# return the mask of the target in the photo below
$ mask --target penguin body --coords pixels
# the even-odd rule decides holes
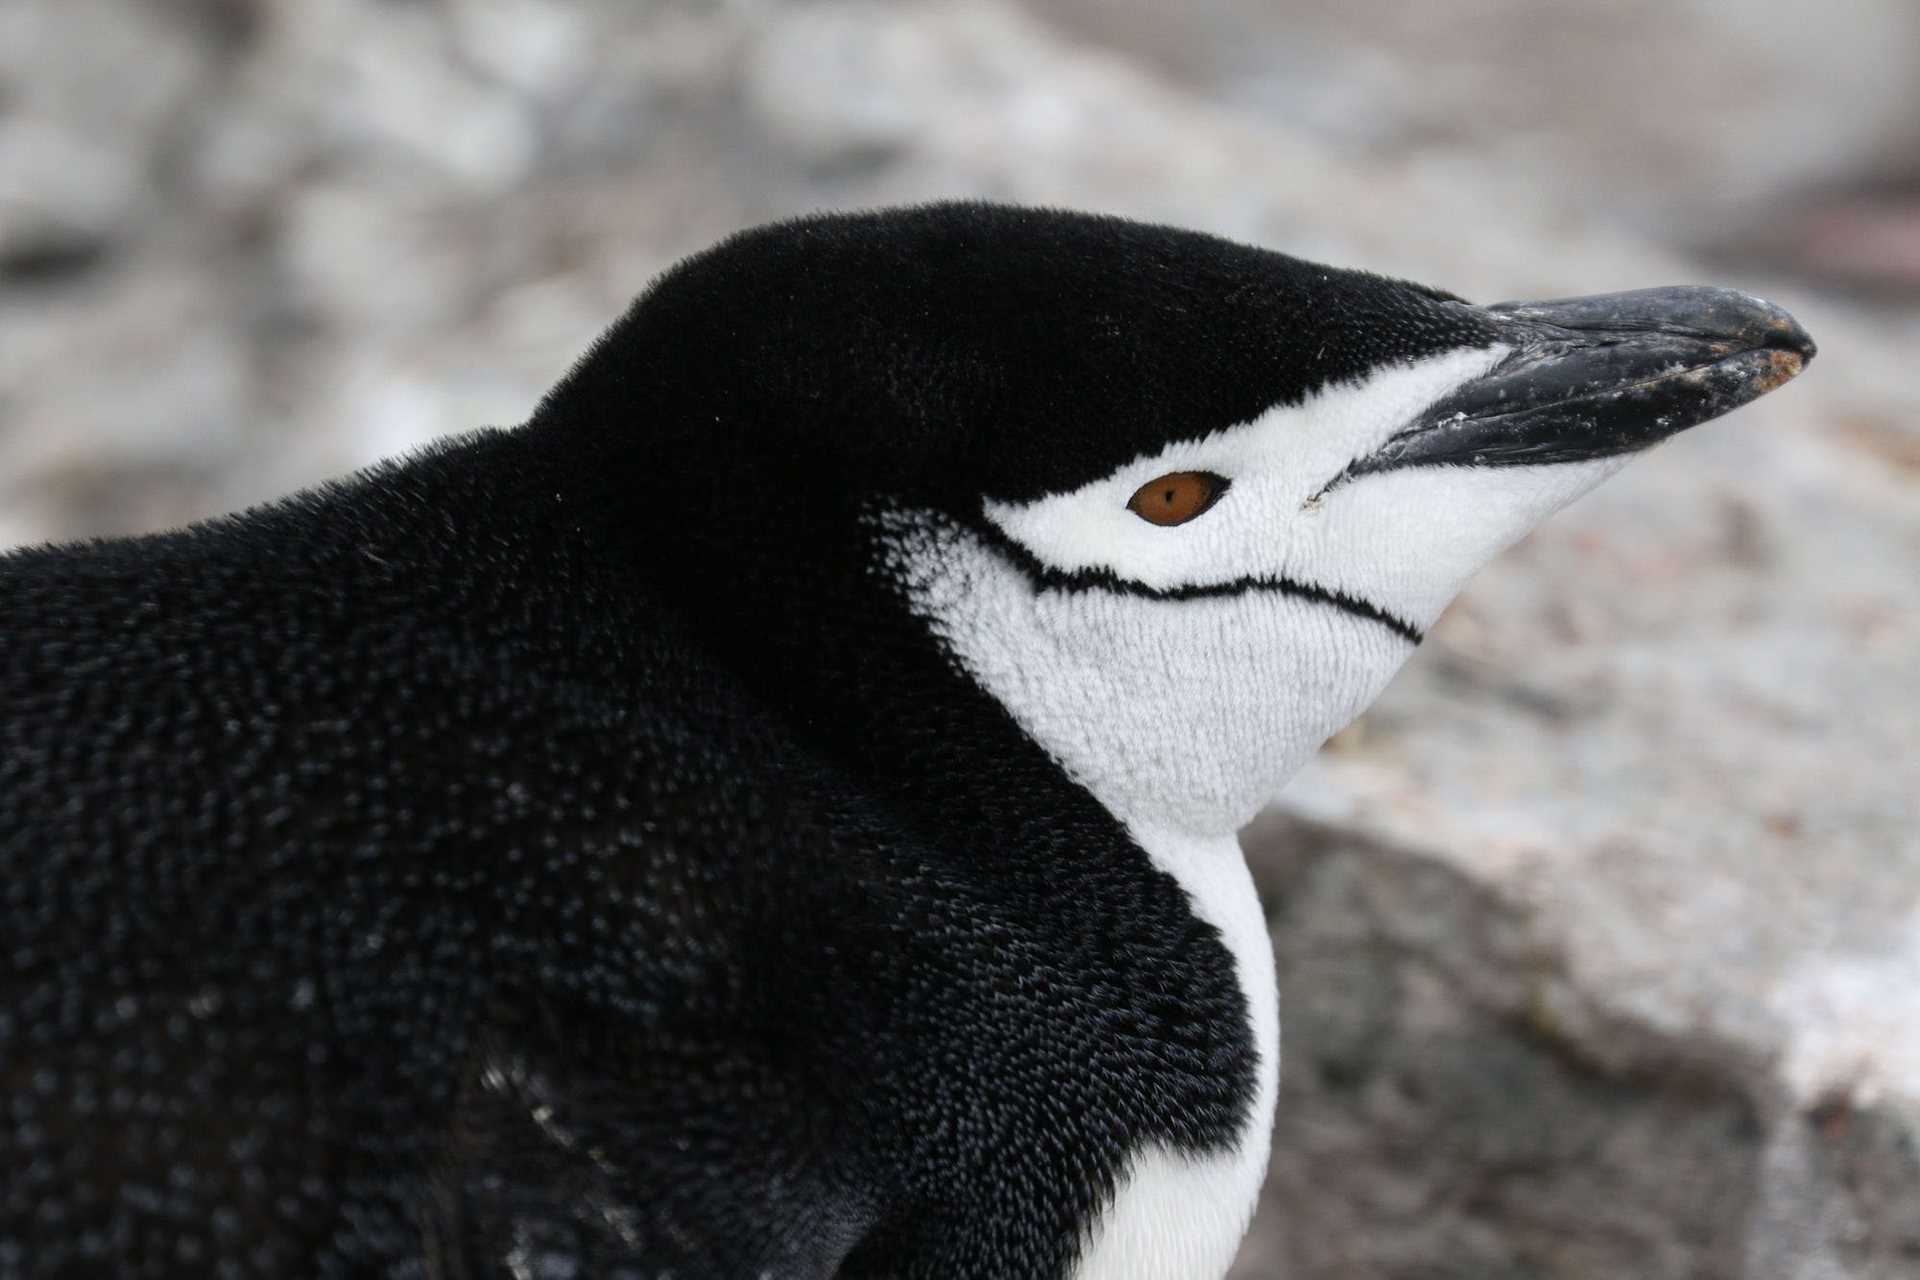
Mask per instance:
[[[32,812],[40,877],[14,880],[9,978],[6,1094],[32,1109],[9,1133],[8,1227],[30,1274],[204,1274],[207,1263],[237,1259],[249,1274],[394,1274],[415,1258],[501,1276],[566,1261],[588,1275],[890,1275],[897,1259],[925,1258],[909,1275],[1060,1274],[1075,1242],[1051,1224],[1060,1185],[1080,1188],[1090,1218],[1100,1160],[1110,1178],[1133,1139],[1234,1135],[1254,1068],[1230,961],[1171,884],[982,699],[966,754],[989,745],[1022,803],[950,789],[916,832],[793,734],[681,632],[551,530],[572,516],[525,437],[491,432],[289,505],[212,528],[8,561],[8,615],[58,618],[7,665],[22,727],[10,736],[9,821]],[[1083,1075],[1096,1055],[1143,1093],[1125,1131]],[[1047,828],[1022,830],[1037,794],[1046,796]],[[460,566],[488,562],[484,597]],[[453,487],[467,500],[450,525],[442,504]]]
[[[170,534],[16,552],[0,559],[0,829],[7,963],[0,975],[1,1276],[1193,1277],[1225,1273],[1264,1173],[1279,1054],[1271,950],[1234,831],[1322,741],[1375,696],[1471,569],[1648,443],[1784,381],[1813,351],[1783,312],[1715,291],[1500,309],[1193,234],[1084,215],[950,204],[788,223],[738,236],[660,280],[519,429],[480,432],[263,508]],[[1618,347],[1664,370],[1689,341],[1686,377],[1651,381]]]

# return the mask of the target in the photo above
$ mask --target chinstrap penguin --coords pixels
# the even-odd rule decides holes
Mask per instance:
[[[1265,1172],[1278,1065],[1277,1001],[1267,931],[1234,834],[1324,739],[1368,705],[1477,567],[1651,443],[1749,400],[1799,372],[1814,346],[1785,312],[1732,291],[1682,288],[1497,307],[1180,230],[1065,212],[957,204],[796,220],[738,235],[660,278],[517,429],[479,432],[265,507],[167,534],[11,552],[0,574],[0,1276],[1204,1279],[1228,1269]]]

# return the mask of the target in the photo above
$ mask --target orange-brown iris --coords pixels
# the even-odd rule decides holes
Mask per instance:
[[[1128,508],[1147,521],[1160,526],[1176,526],[1192,520],[1210,508],[1226,490],[1228,482],[1224,477],[1208,472],[1188,471],[1169,473],[1149,481],[1136,491],[1127,504]]]

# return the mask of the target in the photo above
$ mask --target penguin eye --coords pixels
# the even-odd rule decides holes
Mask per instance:
[[[1199,516],[1212,507],[1227,490],[1229,482],[1226,478],[1210,472],[1186,471],[1169,473],[1149,481],[1133,493],[1127,508],[1152,524],[1167,527],[1183,524]]]

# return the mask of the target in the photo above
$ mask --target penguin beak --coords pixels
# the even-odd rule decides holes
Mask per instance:
[[[1512,353],[1486,374],[1440,399],[1375,453],[1354,463],[1342,479],[1411,465],[1508,466],[1579,462],[1632,452],[1745,404],[1796,376],[1817,351],[1811,337],[1785,310],[1747,294],[1707,287],[1674,287],[1530,303],[1504,302],[1487,308],[1503,326]]]

